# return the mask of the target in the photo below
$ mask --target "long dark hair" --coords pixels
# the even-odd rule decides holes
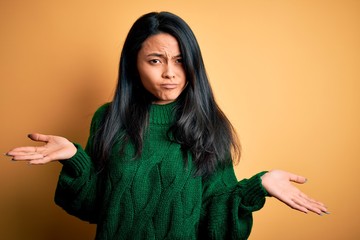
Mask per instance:
[[[116,141],[120,141],[124,145],[130,141],[134,145],[136,152],[134,158],[140,157],[142,150],[144,133],[148,125],[149,109],[153,100],[153,96],[145,90],[141,83],[137,68],[137,55],[147,37],[160,33],[168,33],[177,39],[180,49],[187,82],[187,86],[179,97],[175,111],[175,122],[169,130],[175,141],[179,143],[187,161],[187,153],[191,153],[194,162],[197,168],[196,175],[209,175],[222,163],[231,163],[231,159],[240,159],[240,146],[233,127],[216,103],[208,79],[198,43],[192,31],[185,21],[170,12],[151,12],[140,17],[131,28],[126,39],[121,53],[118,82],[113,100],[94,138],[91,154],[96,161],[97,166],[103,167],[109,156]]]

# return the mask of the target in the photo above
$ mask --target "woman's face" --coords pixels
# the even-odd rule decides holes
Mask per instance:
[[[182,62],[182,58],[179,46],[177,40],[172,35],[165,33],[159,33],[148,38],[143,42],[142,47],[138,53],[137,60],[137,68],[140,75],[141,81],[145,89],[158,99],[153,103],[160,104],[166,104],[175,101],[182,92],[186,86],[186,80],[185,73]]]

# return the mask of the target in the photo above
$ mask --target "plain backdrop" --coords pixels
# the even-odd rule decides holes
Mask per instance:
[[[288,0],[211,0],[134,0],[130,1],[112,0],[99,1],[87,0],[15,0],[9,1],[1,0],[0,5],[0,151],[5,152],[14,147],[31,144],[26,135],[32,132],[60,135],[85,145],[92,114],[103,103],[111,100],[116,81],[119,57],[123,42],[132,23],[145,12],[166,10],[178,14],[191,26],[199,41],[209,76],[218,102],[237,130],[242,144],[243,157],[236,169],[239,179],[250,177],[259,171],[279,168],[303,175],[309,179],[307,183],[299,187],[309,195],[326,203],[332,214],[323,217],[294,211],[272,198],[268,198],[266,206],[260,211],[255,213],[252,240],[272,239],[281,240],[325,239],[330,240],[347,239],[360,239],[359,210],[360,195],[358,179],[360,152],[360,0],[306,0],[302,1]],[[13,240],[63,240],[94,239],[95,227],[67,214],[52,202],[61,165],[56,162],[41,166],[29,166],[25,163],[13,162],[4,156],[0,160],[0,239]]]

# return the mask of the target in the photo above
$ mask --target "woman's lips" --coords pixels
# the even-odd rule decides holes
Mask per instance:
[[[161,84],[161,87],[168,89],[173,89],[177,87],[177,84]]]

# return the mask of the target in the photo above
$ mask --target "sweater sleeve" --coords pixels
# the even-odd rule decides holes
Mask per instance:
[[[264,172],[259,173],[248,179],[244,179],[238,182],[234,172],[233,166],[232,165],[217,171],[210,177],[204,180],[203,181],[203,201],[199,235],[206,237],[203,239],[247,239],[251,232],[253,221],[252,213],[262,208],[265,203],[265,198],[268,194],[266,190],[262,187],[261,176],[266,173]]]
[[[64,209],[68,213],[81,219],[92,223],[96,223],[97,215],[97,208],[99,205],[97,202],[97,188],[99,175],[96,171],[93,162],[88,153],[93,143],[92,140],[94,134],[105,111],[106,104],[95,113],[91,123],[90,134],[85,150],[78,144],[74,144],[77,148],[76,154],[71,159],[59,161],[63,164],[55,193],[55,203]]]

